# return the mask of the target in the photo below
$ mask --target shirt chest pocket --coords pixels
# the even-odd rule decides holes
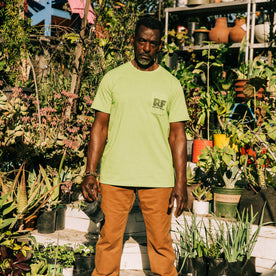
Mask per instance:
[[[160,115],[166,115],[167,113],[167,99],[163,96],[153,95],[151,101],[151,111],[153,114]]]

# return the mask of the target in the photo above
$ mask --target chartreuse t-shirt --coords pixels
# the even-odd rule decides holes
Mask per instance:
[[[163,68],[160,65],[155,71],[142,71],[135,68],[130,61],[108,72],[104,77],[100,84],[92,106],[96,110],[110,114],[107,143],[103,153],[100,172],[100,179],[101,183],[120,186],[145,187],[174,187],[174,173],[172,156],[168,140],[170,128],[170,122],[184,121],[189,119],[185,102],[183,90],[178,80]]]

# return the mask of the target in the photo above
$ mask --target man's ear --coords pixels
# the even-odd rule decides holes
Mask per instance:
[[[163,40],[161,40],[161,41],[158,48],[158,52],[160,52],[162,48],[163,44]]]
[[[131,37],[131,45],[134,46],[135,35],[133,34]]]

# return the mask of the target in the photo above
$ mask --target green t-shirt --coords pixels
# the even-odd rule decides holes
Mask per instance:
[[[100,179],[101,183],[119,186],[146,187],[173,187],[175,182],[173,164],[171,150],[168,140],[170,128],[170,122],[175,122],[189,120],[183,90],[178,80],[163,68],[160,65],[155,71],[142,71],[135,68],[130,61],[108,72],[104,77],[100,84],[92,106],[93,109],[110,114],[107,143],[102,157],[100,173]]]

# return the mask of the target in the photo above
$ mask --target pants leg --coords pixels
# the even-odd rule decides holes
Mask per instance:
[[[101,185],[101,194],[102,196],[101,207],[105,215],[105,221],[100,233],[99,239],[96,245],[95,260],[95,268],[92,274],[92,276],[106,275],[117,276],[119,275],[121,255],[122,254],[123,238],[128,216],[135,199],[135,190],[131,188],[127,188],[102,184]]]
[[[172,245],[172,241],[170,233],[171,223],[171,214],[168,214],[168,209],[169,199],[171,194],[172,188],[162,188],[144,189],[138,188],[139,203],[144,218],[147,235],[147,240],[148,254],[150,262],[151,270],[153,275],[170,276],[177,276],[177,272],[175,266],[174,267],[175,255],[174,250]]]

